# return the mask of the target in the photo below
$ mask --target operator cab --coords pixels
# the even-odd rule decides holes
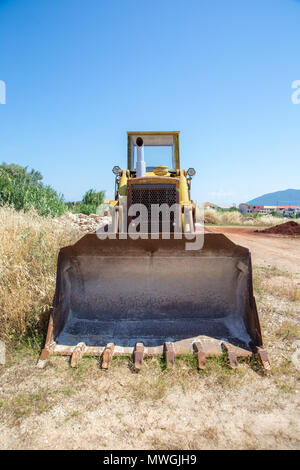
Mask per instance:
[[[170,173],[180,169],[179,150],[179,131],[174,132],[127,132],[128,140],[128,169],[131,173],[135,173],[137,164],[138,148],[143,146],[144,152],[144,158],[146,165],[146,172],[153,172],[154,168],[163,166],[168,168]]]

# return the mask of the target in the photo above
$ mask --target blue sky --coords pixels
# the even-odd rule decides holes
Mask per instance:
[[[292,82],[300,79],[300,2],[295,0],[110,0],[0,0],[0,79],[6,82],[6,105],[0,105],[0,161],[12,162],[30,166],[42,172],[45,182],[64,194],[67,200],[78,200],[88,188],[104,189],[108,198],[113,196],[114,181],[111,169],[115,165],[126,167],[126,130],[181,130],[181,163],[183,168],[194,167],[198,171],[193,183],[193,199],[199,201],[210,201],[222,204],[239,203],[268,192],[290,188],[300,189],[300,106],[292,103]]]

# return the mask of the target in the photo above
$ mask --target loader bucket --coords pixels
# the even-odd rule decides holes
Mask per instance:
[[[142,347],[143,354],[156,355],[166,350],[175,354],[197,352],[205,355],[221,354],[221,346],[225,344],[227,352],[233,351],[237,355],[246,356],[262,347],[262,340],[252,285],[251,257],[248,249],[235,244],[222,234],[206,233],[202,250],[185,250],[186,239],[158,239],[136,240],[119,238],[100,240],[96,234],[87,234],[75,244],[61,249],[58,257],[57,281],[53,313],[50,319],[46,345],[42,353],[40,365],[52,354],[65,354],[80,358],[84,354],[100,355],[112,352],[119,354],[137,353],[136,346]]]

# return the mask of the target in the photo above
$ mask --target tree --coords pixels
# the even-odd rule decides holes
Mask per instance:
[[[17,164],[8,164],[4,162],[0,166],[0,167],[7,175],[11,177],[15,180],[17,180],[30,183],[37,183],[41,182],[43,178],[42,174],[38,171],[31,169],[29,173],[28,168],[29,167],[23,167]]]

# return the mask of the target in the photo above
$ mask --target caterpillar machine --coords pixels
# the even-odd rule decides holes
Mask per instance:
[[[83,355],[100,356],[102,369],[108,369],[114,355],[131,355],[135,371],[141,369],[144,356],[163,355],[168,365],[174,365],[178,354],[195,354],[199,369],[204,369],[207,357],[224,355],[233,369],[238,368],[238,358],[256,355],[265,369],[270,369],[270,363],[264,348],[252,285],[251,257],[248,249],[237,245],[221,233],[210,233],[197,223],[195,205],[190,197],[191,180],[196,171],[180,169],[179,132],[127,132],[127,169],[113,168],[115,176],[115,200],[110,201],[112,223],[103,230],[87,234],[73,245],[61,249],[58,258],[56,288],[53,309],[50,316],[46,342],[37,366],[42,369],[53,354],[70,356],[71,367],[76,366]]]

